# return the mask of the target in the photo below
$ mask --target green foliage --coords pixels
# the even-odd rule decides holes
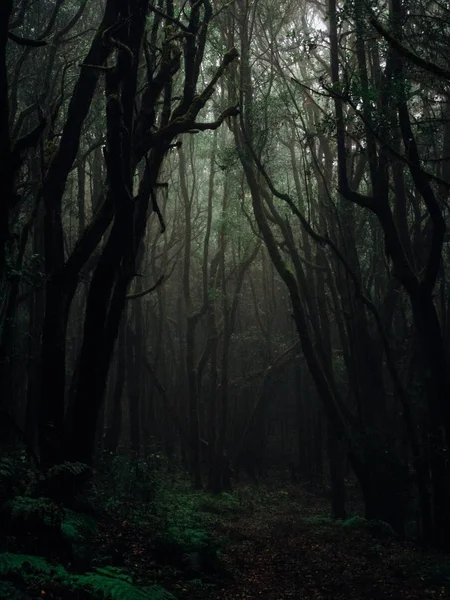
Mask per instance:
[[[162,532],[158,538],[163,545],[175,551],[180,550],[184,553],[189,553],[204,548],[207,544],[209,540],[209,536],[205,529],[185,527],[181,524],[175,524],[170,526]]]
[[[25,480],[26,470],[23,464],[19,461],[11,457],[2,457],[0,460],[0,497],[4,500],[8,499],[17,491],[17,487]]]
[[[391,526],[386,522],[379,520],[368,520],[359,516],[354,516],[342,522],[342,528],[349,530],[365,529],[375,536],[383,538],[386,537],[397,537],[397,535]]]
[[[106,600],[175,600],[174,596],[160,586],[153,586],[147,589],[136,587],[131,582],[131,578],[126,575],[118,569],[109,568],[107,569],[96,569],[95,572],[73,577],[73,581],[75,588],[86,591],[91,592],[94,598],[102,598]]]
[[[229,493],[222,493],[218,495],[208,495],[200,499],[198,506],[199,510],[209,513],[219,515],[235,512],[242,512],[242,508],[237,497]]]
[[[367,529],[374,535],[380,538],[398,537],[397,533],[394,530],[390,524],[384,521],[380,520],[372,520],[367,523]]]
[[[174,600],[173,596],[159,585],[146,588],[133,585],[132,578],[119,568],[108,566],[78,573],[72,573],[66,570],[63,562],[64,558],[74,566],[86,568],[91,562],[93,548],[92,539],[97,529],[97,522],[93,517],[65,506],[72,502],[91,475],[89,467],[79,463],[65,463],[54,467],[44,474],[30,474],[30,470],[11,459],[3,459],[0,463],[0,483],[3,487],[5,501],[0,503],[1,531],[13,536],[15,550],[18,546],[27,553],[5,552],[0,554],[0,589],[0,598],[15,600],[26,600],[36,598],[43,591],[53,597],[100,600]],[[58,560],[54,562],[47,558],[33,554],[35,547],[39,547],[39,553],[58,554]],[[8,549],[11,545],[4,536],[2,545]]]
[[[144,459],[136,459],[132,460],[119,454],[105,453],[102,457],[102,465],[100,477],[100,492],[103,496],[100,500],[107,508],[112,509],[123,501],[133,499],[140,503],[147,503],[152,501],[157,493],[159,488],[167,486],[167,479],[168,465],[167,460],[162,454],[155,452]]]
[[[203,492],[193,493],[189,488],[180,485],[161,491],[155,499],[154,510],[159,517],[159,532],[155,538],[155,546],[160,559],[180,567],[187,566],[189,570],[198,572],[203,569],[212,569],[218,566],[218,543],[210,534],[206,526],[206,521],[201,512],[201,507],[211,499],[210,495]],[[222,501],[226,503],[232,501],[225,496]]]
[[[303,523],[310,527],[317,528],[322,528],[335,527],[337,523],[343,523],[335,520],[328,516],[320,515],[316,515],[318,516],[309,517],[302,519]]]
[[[61,550],[67,551],[71,558],[75,558],[90,562],[92,538],[96,531],[96,521],[90,516],[65,508],[48,498],[42,497],[35,498],[27,496],[16,496],[4,504],[0,510],[1,522],[3,531],[16,535],[39,535],[42,547],[47,540],[49,547],[54,547],[55,543],[59,544]]]
[[[14,466],[14,462],[9,458],[0,458],[0,492],[3,497],[12,487],[14,479],[15,471]]]
[[[13,529],[17,528],[34,529],[38,529],[50,527],[59,527],[61,522],[61,512],[58,506],[50,499],[41,497],[37,498],[22,496],[17,496],[4,504],[2,512],[10,520],[9,527]]]
[[[6,552],[0,554],[0,577],[5,578],[15,575],[20,577],[25,581],[33,577],[37,574],[44,575],[48,578],[61,577],[68,575],[66,571],[62,566],[49,563],[46,559],[38,556]]]
[[[380,538],[391,537],[397,537],[391,526],[383,521],[379,520],[368,520],[360,516],[355,515],[344,520],[334,519],[327,516],[320,515],[303,519],[303,523],[310,527],[319,528],[340,528],[344,531],[366,530],[373,535]]]
[[[70,541],[73,541],[80,538],[84,539],[95,534],[97,527],[96,521],[91,517],[68,509],[64,511],[64,516],[61,526],[64,537]]]
[[[57,590],[61,593],[61,589],[65,589],[64,594],[76,595],[85,592],[94,600],[175,600],[173,595],[160,586],[153,586],[147,589],[133,585],[131,578],[120,569],[108,567],[81,574],[70,574],[60,565],[54,565],[41,557],[30,555],[3,553],[0,557],[0,578],[12,578],[15,582],[19,580],[22,585],[32,589]]]
[[[365,518],[358,516],[353,516],[343,521],[342,526],[345,529],[358,529],[362,528],[366,526],[368,522]]]
[[[97,529],[97,523],[92,517],[67,509],[66,508],[61,525],[61,532],[63,537],[70,545],[72,549],[72,553],[75,558],[81,559],[90,562],[91,556],[91,546],[92,538]]]

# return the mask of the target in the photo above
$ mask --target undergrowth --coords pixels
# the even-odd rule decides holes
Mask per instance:
[[[28,466],[24,459],[5,457],[0,459],[0,598],[15,600],[26,600],[41,597],[86,600],[174,600],[174,596],[161,585],[138,586],[134,584],[131,575],[123,568],[111,565],[95,566],[95,537],[97,533],[97,520],[93,515],[93,502],[83,495],[91,474],[89,468],[78,463],[64,463],[42,473]],[[94,503],[99,499],[94,497]]]
[[[190,586],[212,586],[225,572],[221,558],[226,541],[211,534],[214,524],[223,519],[236,518],[252,509],[251,492],[237,494],[225,493],[213,496],[203,491],[194,492],[183,474],[172,471],[164,456],[154,453],[145,460],[134,460],[118,455],[105,455],[95,474],[86,466],[79,463],[64,463],[42,473],[28,465],[24,458],[8,457],[0,459],[0,598],[25,600],[34,598],[88,600],[173,600],[177,586],[171,581],[175,576],[189,582]]]
[[[177,567],[183,567],[194,576],[207,573],[216,572],[221,570],[220,556],[225,540],[218,541],[210,533],[213,524],[220,517],[234,510],[238,510],[237,500],[231,494],[221,494],[217,496],[212,496],[205,492],[193,492],[187,482],[180,481],[170,487],[160,489],[156,495],[152,504],[154,514],[157,520],[157,528],[158,532],[154,539],[154,548],[157,555],[161,558]]]
[[[301,521],[307,526],[320,529],[332,529],[346,531],[367,531],[376,537],[385,538],[394,538],[398,537],[392,527],[386,522],[379,520],[368,520],[358,515],[352,516],[346,519],[334,519],[328,516],[320,515],[304,518]]]

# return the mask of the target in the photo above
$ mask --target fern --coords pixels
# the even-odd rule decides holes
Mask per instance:
[[[64,515],[61,526],[62,531],[65,538],[72,542],[79,538],[87,539],[96,533],[97,525],[95,519],[89,516],[68,509],[64,511]]]
[[[342,523],[342,527],[346,529],[355,529],[362,528],[366,526],[368,522],[365,518],[358,516],[354,516],[347,519]]]
[[[15,471],[15,461],[8,457],[0,458],[0,483],[3,483],[3,481],[8,480],[14,475]]]
[[[94,572],[83,575],[74,576],[74,581],[75,585],[83,590],[90,592],[97,596],[106,600],[175,600],[175,597],[162,587],[156,586],[146,589],[134,586],[130,583],[131,579],[119,573],[114,574],[110,568],[105,575],[105,569],[98,569]]]
[[[333,527],[337,524],[342,523],[339,521],[337,521],[332,518],[328,516],[320,515],[309,517],[302,519],[303,523],[307,525],[312,527],[323,528]]]
[[[5,500],[12,496],[19,481],[24,478],[25,468],[16,460],[9,457],[4,457],[0,459],[0,497]]]
[[[216,496],[209,495],[200,498],[198,505],[198,510],[205,512],[218,515],[230,513],[238,513],[243,512],[242,509],[243,508],[239,502],[238,498],[228,493],[222,493]]]
[[[19,577],[25,584],[42,589],[58,589],[61,596],[61,588],[75,594],[88,593],[95,600],[176,600],[174,596],[160,586],[155,586],[145,589],[132,584],[132,578],[119,569],[112,567],[100,568],[86,574],[70,574],[60,565],[53,565],[43,558],[38,556],[7,553],[1,553],[0,558],[0,577],[6,578],[14,576],[15,580]]]
[[[0,554],[0,577],[6,577],[13,574],[22,576],[24,579],[31,574],[40,574],[48,577],[68,575],[66,571],[61,565],[53,565],[43,558],[38,556],[33,555],[17,554],[6,552]]]
[[[6,503],[3,508],[3,512],[12,520],[10,524],[13,528],[16,526],[26,526],[36,528],[43,527],[59,527],[61,519],[60,511],[57,505],[48,498],[34,498],[26,496],[17,496]]]
[[[61,531],[63,538],[70,544],[74,556],[85,560],[89,560],[91,554],[90,543],[97,529],[97,523],[92,517],[67,509],[65,509],[61,525]]]
[[[46,474],[46,479],[49,480],[54,478],[63,477],[68,477],[73,478],[89,476],[91,473],[91,468],[87,465],[83,463],[73,462],[65,462],[54,466],[49,469]]]
[[[177,549],[184,553],[194,552],[206,546],[210,543],[211,539],[206,530],[187,527],[182,527],[175,525],[169,526],[169,527],[157,537],[157,540],[160,545],[167,548]]]

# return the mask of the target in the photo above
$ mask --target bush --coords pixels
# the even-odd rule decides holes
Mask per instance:
[[[96,600],[175,600],[174,596],[161,587],[156,585],[146,589],[133,585],[132,579],[121,570],[112,567],[94,570],[83,574],[74,574],[67,572],[65,568],[60,565],[54,565],[39,556],[4,553],[0,556],[0,577],[13,580],[16,584],[23,585],[28,593],[44,595],[50,592],[64,594],[64,598],[79,598],[80,594],[85,598]]]
[[[109,566],[102,568],[90,569],[94,537],[98,524],[91,515],[71,509],[67,504],[73,505],[75,499],[90,475],[90,469],[78,463],[66,463],[57,466],[42,475],[31,472],[15,461],[3,458],[0,462],[0,489],[7,493],[3,496],[4,500],[0,505],[0,521],[4,547],[8,547],[6,533],[17,547],[32,549],[30,553],[12,552],[0,552],[0,597],[13,600],[29,600],[48,594],[75,600],[174,600],[174,596],[160,586],[145,588],[134,585],[130,576],[121,569]],[[82,565],[85,572],[72,573],[61,563],[65,560],[72,567]],[[40,554],[45,552],[49,555],[58,553],[58,562]],[[42,495],[45,490],[49,496]]]
[[[155,514],[159,517],[158,526],[159,532],[156,536],[154,542],[158,559],[178,567],[187,567],[189,571],[196,572],[203,570],[213,570],[219,567],[219,559],[218,554],[219,544],[207,530],[205,520],[201,516],[200,507],[209,505],[210,496],[205,493],[193,493],[187,486],[179,485],[170,489],[162,490],[156,497],[153,505]]]

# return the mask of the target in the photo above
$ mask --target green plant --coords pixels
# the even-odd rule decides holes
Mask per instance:
[[[311,527],[326,528],[330,527],[334,527],[338,524],[342,524],[342,521],[337,521],[330,517],[322,515],[317,516],[309,517],[302,519],[303,523]]]
[[[243,512],[243,506],[240,504],[239,499],[232,494],[228,493],[222,493],[216,496],[210,495],[206,495],[199,500],[198,507],[199,510],[205,512],[218,515],[232,513],[234,512],[239,513]]]
[[[59,528],[61,521],[61,510],[51,499],[41,497],[36,498],[25,496],[16,496],[4,504],[2,508],[2,514],[9,520],[8,527],[13,530],[21,529],[31,529],[36,530],[48,528]]]
[[[365,518],[358,516],[352,516],[342,522],[342,527],[345,529],[357,529],[362,528],[366,526],[368,522]]]
[[[66,597],[70,594],[75,596],[85,592],[94,600],[175,600],[174,596],[160,586],[153,586],[146,589],[133,585],[132,578],[119,569],[111,567],[107,567],[82,574],[69,574],[63,566],[52,564],[45,559],[37,556],[8,553],[2,553],[0,557],[0,577],[6,579],[10,578],[22,585],[31,591],[38,590],[54,590]]]
[[[26,475],[26,469],[23,463],[16,459],[11,457],[2,457],[0,460],[0,496],[4,501],[10,498],[18,491],[17,487],[23,487],[23,483]]]
[[[174,596],[160,586],[153,586],[147,589],[141,588],[133,585],[131,578],[119,570],[111,568],[97,569],[93,572],[73,577],[73,583],[76,589],[92,592],[95,598],[102,598],[106,600],[175,600]]]
[[[211,536],[206,525],[206,520],[200,508],[206,505],[210,506],[210,496],[202,492],[193,493],[184,483],[159,492],[155,499],[153,506],[155,512],[158,517],[157,526],[159,530],[154,540],[155,549],[159,560],[167,563],[186,568],[192,572],[198,572],[204,569],[214,569],[219,563],[218,553],[219,543]],[[222,500],[225,504],[234,501],[225,496]]]
[[[91,476],[90,468],[80,463],[65,463],[54,467],[44,474],[30,473],[29,468],[18,468],[15,460],[3,460],[0,464],[0,481],[10,493],[0,505],[0,514],[3,534],[8,534],[15,542],[10,544],[5,536],[1,537],[3,549],[20,548],[24,553],[9,551],[0,554],[1,598],[16,600],[34,599],[43,592],[51,597],[61,597],[76,600],[173,600],[174,596],[161,586],[142,587],[134,585],[131,577],[121,569],[109,566],[87,570],[93,558],[93,538],[97,530],[97,520],[90,515],[73,509],[74,499]],[[202,547],[205,534],[200,530],[192,532],[168,532],[187,552]],[[59,557],[57,561],[35,555],[39,553]],[[80,571],[76,573],[66,570],[67,565]],[[191,502],[185,516],[191,511]],[[60,563],[64,557],[67,563]]]
[[[68,575],[65,569],[60,565],[53,565],[44,558],[38,556],[7,552],[0,554],[0,577],[7,578],[13,575],[18,576],[26,581],[28,579],[38,574],[51,578],[58,576]]]
[[[86,561],[90,561],[91,557],[91,546],[92,538],[96,532],[97,528],[97,522],[90,516],[67,509],[65,509],[63,518],[61,524],[61,532],[63,537],[70,545],[72,549],[72,553],[74,557]]]

